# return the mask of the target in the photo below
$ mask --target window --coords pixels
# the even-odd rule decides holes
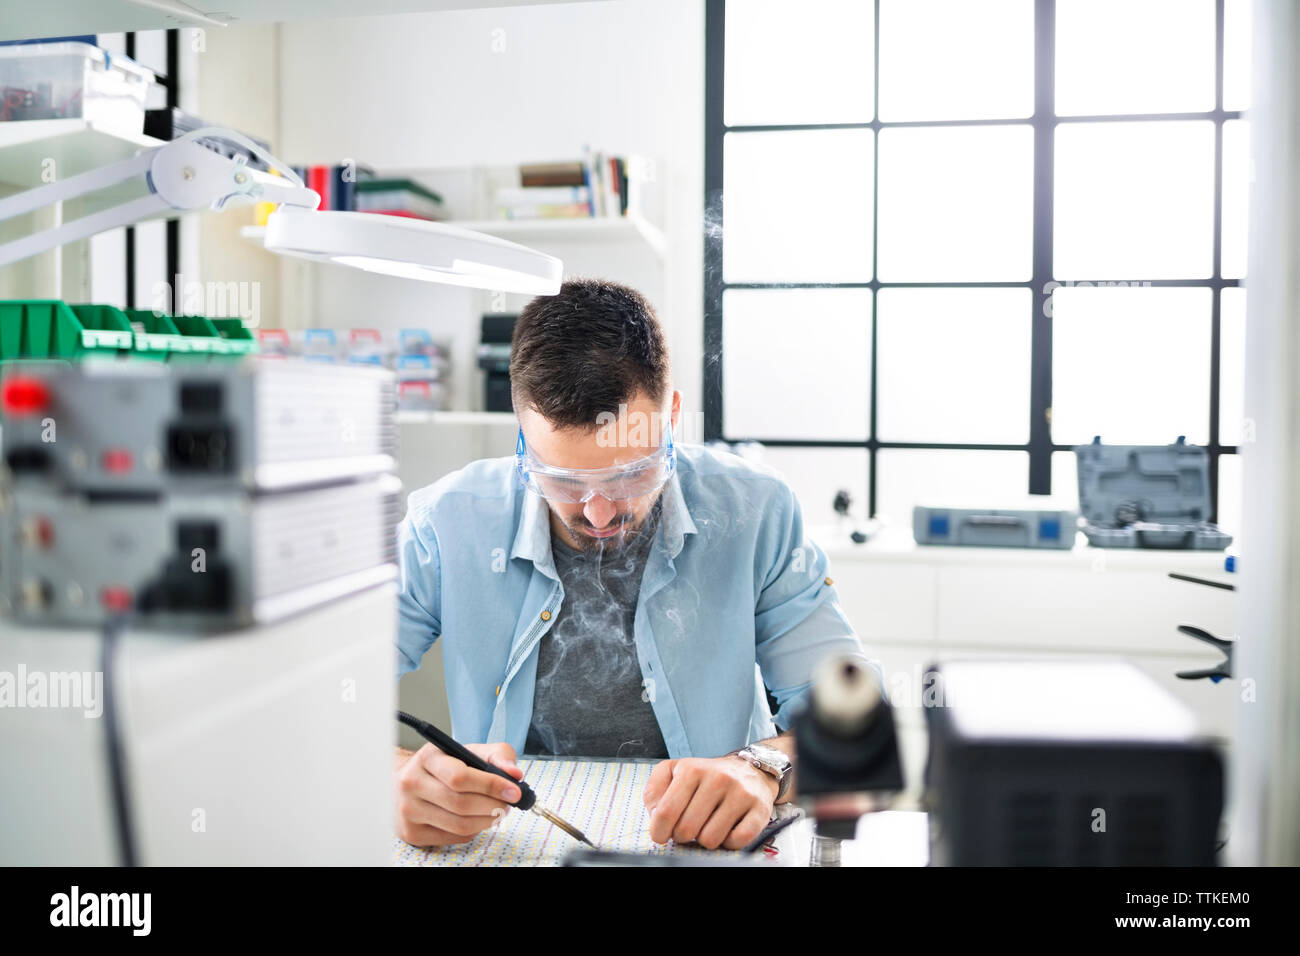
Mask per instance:
[[[763,441],[776,467],[803,462],[790,476],[813,520],[829,514],[832,489],[846,486],[875,513],[906,525],[913,504],[1022,504],[1030,494],[1046,505],[1074,500],[1072,446],[1098,435],[1110,443],[1164,444],[1181,436],[1210,450],[1211,487],[1218,495],[1221,461],[1242,439],[1245,241],[1249,175],[1249,0],[708,0],[706,85],[705,416],[707,438]]]

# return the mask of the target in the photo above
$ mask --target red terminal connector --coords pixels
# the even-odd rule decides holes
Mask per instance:
[[[130,610],[132,603],[132,594],[127,588],[115,586],[101,588],[100,595],[100,601],[104,609],[112,613],[122,613]]]
[[[130,472],[133,467],[133,458],[131,452],[126,449],[116,448],[103,451],[101,458],[101,467],[106,473],[118,474]]]
[[[16,417],[35,415],[48,409],[50,402],[50,392],[45,382],[38,378],[23,376],[14,376],[7,379],[0,388],[0,409],[5,416]]]

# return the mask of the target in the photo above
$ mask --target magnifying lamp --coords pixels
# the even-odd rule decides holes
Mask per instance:
[[[561,260],[503,239],[440,223],[380,214],[317,210],[321,198],[284,164],[245,137],[226,128],[206,127],[125,160],[0,199],[0,222],[56,202],[79,198],[116,184],[143,179],[148,194],[0,245],[0,267],[75,240],[160,215],[209,208],[219,210],[231,202],[280,204],[267,221],[265,247],[272,252],[344,265],[382,274],[470,287],[537,295],[555,295],[563,281]],[[228,158],[203,143],[223,143],[262,157],[280,176],[250,168],[244,155]]]

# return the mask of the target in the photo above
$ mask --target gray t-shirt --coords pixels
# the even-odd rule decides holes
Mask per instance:
[[[552,551],[557,572],[564,589],[563,604],[540,644],[532,717],[524,753],[556,756],[668,758],[667,748],[644,686],[634,640],[634,620],[645,563],[660,517],[660,504],[657,500],[641,529],[614,545],[597,541],[592,549],[576,552],[552,533]]]

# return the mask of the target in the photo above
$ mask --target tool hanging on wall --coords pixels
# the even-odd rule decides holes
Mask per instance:
[[[1236,640],[1230,640],[1217,637],[1201,628],[1191,625],[1179,625],[1177,631],[1212,646],[1224,653],[1224,660],[1212,668],[1202,668],[1176,672],[1177,677],[1189,680],[1207,678],[1216,683],[1223,679],[1232,677],[1232,670]],[[1231,584],[1174,572],[1170,572],[1169,577],[1173,579],[1233,592],[1237,589]],[[1235,570],[1235,561],[1231,559],[1224,564],[1229,571]]]

